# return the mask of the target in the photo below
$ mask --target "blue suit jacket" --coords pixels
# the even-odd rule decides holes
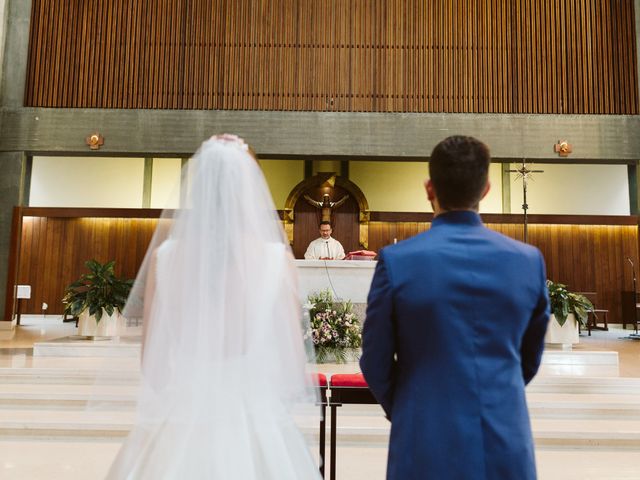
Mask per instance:
[[[541,253],[535,248],[518,242],[484,227],[477,213],[469,211],[453,211],[435,217],[430,230],[381,251],[369,295],[363,334],[363,352],[360,363],[364,377],[392,423],[388,462],[387,478],[400,480],[421,479],[534,479],[536,475],[533,444],[524,387],[536,374],[541,358],[549,315],[544,262]]]

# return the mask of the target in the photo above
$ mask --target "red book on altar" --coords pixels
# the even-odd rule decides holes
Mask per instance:
[[[350,252],[346,255],[345,260],[373,260],[377,256],[376,252],[365,250],[354,251]]]

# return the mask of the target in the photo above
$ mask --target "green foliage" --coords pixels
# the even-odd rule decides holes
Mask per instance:
[[[334,302],[332,294],[328,289],[308,296],[308,301],[310,305],[310,324],[304,338],[312,340],[315,350],[317,361],[321,363],[327,359],[334,358],[339,363],[345,363],[348,357],[347,353],[349,349],[359,348],[362,343],[362,336],[360,322],[353,310],[352,302]]]
[[[573,313],[576,319],[582,326],[586,326],[588,314],[594,310],[593,304],[583,295],[569,292],[566,285],[552,282],[551,280],[547,280],[547,286],[549,293],[551,311],[554,315],[559,325],[563,326],[566,321],[569,314]]]
[[[134,281],[116,277],[114,271],[115,260],[102,265],[95,260],[90,260],[84,263],[90,273],[82,274],[78,281],[74,282],[67,287],[62,301],[65,306],[64,313],[70,315],[77,316],[87,309],[90,315],[94,315],[98,323],[100,321],[104,310],[110,317],[116,309],[121,312],[125,304]]]

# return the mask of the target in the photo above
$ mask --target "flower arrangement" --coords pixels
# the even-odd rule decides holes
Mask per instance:
[[[337,363],[346,363],[349,350],[359,348],[362,343],[362,336],[360,322],[357,316],[353,311],[353,306],[350,301],[344,302],[335,302],[329,289],[308,295],[308,302],[305,306],[309,311],[309,325],[305,334],[305,340],[311,340],[315,349],[316,361],[321,363],[334,358]]]

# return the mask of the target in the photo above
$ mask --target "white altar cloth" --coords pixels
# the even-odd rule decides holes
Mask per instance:
[[[377,261],[321,260],[295,260],[299,281],[299,293],[301,302],[306,303],[308,294],[321,291],[326,289],[335,290],[334,298],[341,300],[349,300],[354,303],[366,303],[368,294]]]

